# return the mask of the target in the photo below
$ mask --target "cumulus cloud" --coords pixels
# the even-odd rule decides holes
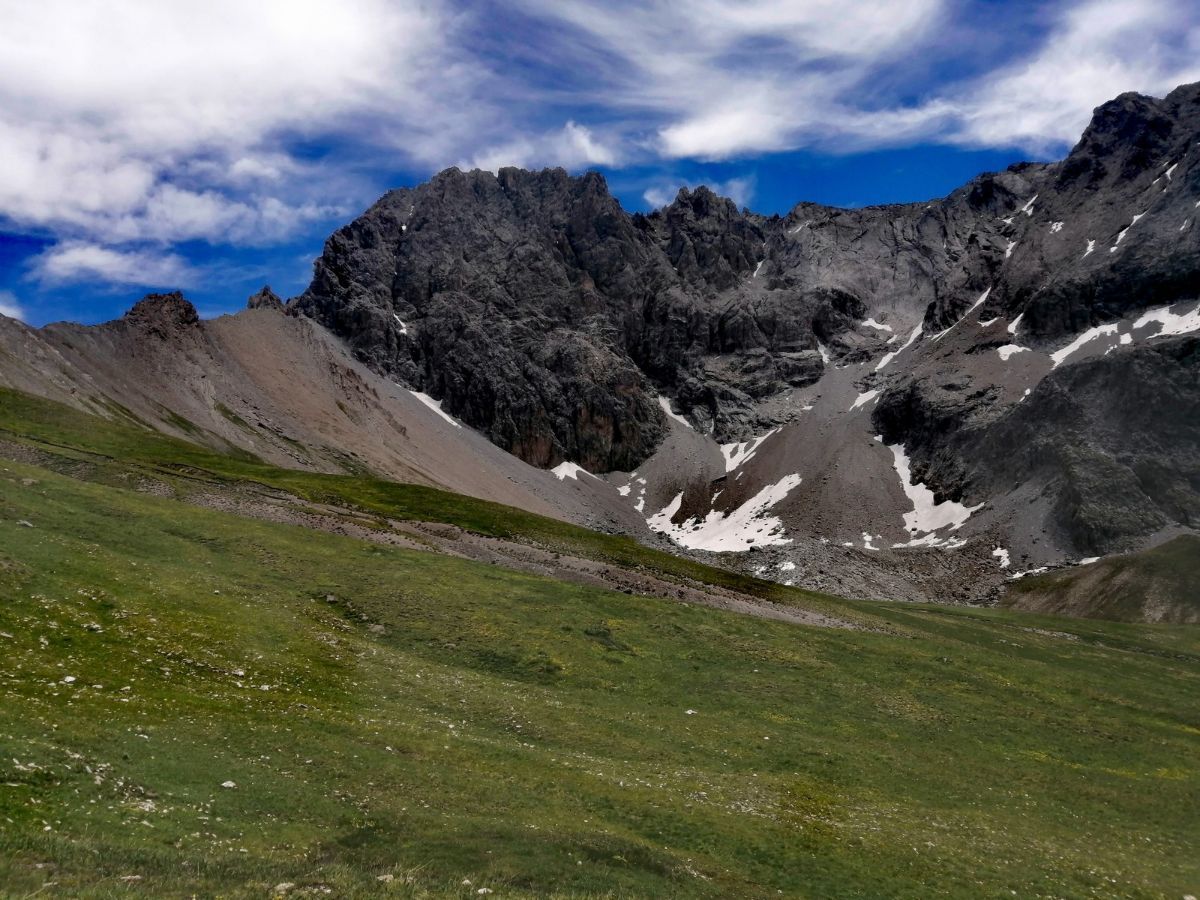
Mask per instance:
[[[53,285],[97,281],[113,284],[152,287],[187,287],[195,282],[196,274],[183,258],[174,253],[158,253],[147,249],[118,250],[86,242],[63,242],[52,247],[35,258],[33,274],[40,282]]]
[[[24,321],[26,314],[24,310],[14,294],[10,291],[4,290],[0,290],[0,316],[4,316]]]
[[[313,137],[369,131],[362,123],[401,119],[413,146],[444,136],[453,116],[429,114],[446,96],[470,92],[470,72],[441,62],[452,28],[438,0],[356,0],[347,4],[307,0],[177,0],[162,4],[115,0],[80,5],[69,0],[0,0],[0,146],[5,147],[5,164],[0,167],[0,214],[18,227],[45,228],[74,238],[243,241],[257,236],[275,240],[332,207],[304,195],[319,189],[324,179],[294,162],[281,146],[284,135]]]

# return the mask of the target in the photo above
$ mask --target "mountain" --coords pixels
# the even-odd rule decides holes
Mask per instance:
[[[784,216],[758,216],[703,188],[681,191],[672,204],[649,215],[626,213],[597,173],[446,170],[423,185],[392,191],[327,241],[307,291],[285,304],[266,288],[238,315],[204,322],[180,295],[152,295],[120,321],[101,326],[0,327],[0,383],[215,446],[240,448],[279,464],[317,471],[362,471],[437,486],[603,529],[787,583],[870,598],[995,602],[1022,572],[1157,546],[1200,522],[1200,85],[1188,85],[1159,100],[1130,93],[1103,105],[1066,159],[982,175],[940,201],[850,210],[800,203]]]
[[[447,409],[507,450],[540,467],[570,461],[592,471],[631,470],[660,459],[664,417],[653,408],[655,391],[674,417],[731,448],[769,432],[731,486],[713,461],[663,464],[669,486],[650,484],[648,500],[660,508],[682,493],[666,527],[729,519],[782,476],[803,479],[771,508],[788,533],[841,545],[949,544],[971,534],[993,542],[997,566],[1008,558],[1032,566],[1133,548],[1200,520],[1200,431],[1197,347],[1200,247],[1195,219],[1200,196],[1200,86],[1189,84],[1161,100],[1128,93],[1100,107],[1068,158],[981,176],[941,201],[853,210],[799,204],[783,218],[752,215],[701,187],[652,215],[624,214],[596,173],[574,178],[561,171],[443,172],[426,185],[392,192],[327,242],[311,285],[290,307],[339,333],[369,366],[439,397]],[[945,511],[903,528],[898,510],[919,483]],[[984,510],[964,525],[949,512],[954,504]],[[878,436],[894,452],[851,450]],[[818,552],[817,567],[839,563]]]

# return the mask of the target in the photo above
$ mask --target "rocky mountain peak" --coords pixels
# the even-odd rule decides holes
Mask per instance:
[[[282,311],[284,308],[284,303],[280,297],[275,293],[269,285],[264,285],[260,290],[248,298],[247,305],[247,309],[260,309],[264,308]]]
[[[574,177],[563,170],[442,171],[426,184],[391,192],[327,242],[312,283],[293,308],[331,327],[371,368],[442,401],[446,410],[529,462],[545,466],[569,459],[593,470],[633,468],[652,451],[666,426],[655,393],[675,398],[677,412],[721,441],[743,440],[789,420],[768,398],[820,378],[826,367],[882,359],[920,326],[929,339],[959,324],[972,309],[982,318],[1021,319],[1023,345],[1037,348],[1152,303],[1169,303],[1195,292],[1200,276],[1192,219],[1199,171],[1186,151],[1200,136],[1200,87],[1188,87],[1162,100],[1126,94],[1100,107],[1078,145],[1063,162],[1022,164],[979,177],[942,200],[852,210],[800,203],[785,218],[754,215],[706,187],[682,188],[671,205],[648,214],[625,212],[597,172]]]
[[[167,293],[155,293],[147,295],[136,303],[123,317],[124,321],[152,335],[164,339],[188,330],[198,325],[200,321],[199,315],[193,304],[178,290]]]

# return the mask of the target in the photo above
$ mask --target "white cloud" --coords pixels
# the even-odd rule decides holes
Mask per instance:
[[[461,113],[438,115],[436,109],[450,97],[470,93],[471,70],[445,61],[452,25],[439,0],[355,0],[344,4],[313,0],[173,0],[159,5],[133,0],[99,0],[82,6],[70,0],[0,1],[0,141],[6,159],[0,169],[0,215],[19,227],[46,228],[72,239],[149,240],[272,240],[330,209],[337,183],[315,200],[329,179],[292,161],[281,146],[282,135],[309,137],[350,133],[371,141],[380,122],[403,120],[407,144],[431,150]]]
[[[617,163],[618,155],[614,149],[585,126],[569,121],[562,129],[538,135],[519,137],[483,151],[460,165],[466,169],[481,169],[493,172],[507,166],[530,168],[549,166],[561,166],[573,170],[594,165],[611,166]]]
[[[1024,59],[997,70],[958,95],[956,117],[960,123],[951,133],[959,140],[981,146],[1012,145],[1045,151],[1076,142],[1089,119],[1093,108],[1125,91],[1134,91],[1161,96],[1180,84],[1200,81],[1200,23],[1195,9],[1174,0],[1088,0],[1064,8],[1047,39]]]
[[[740,154],[785,149],[790,142],[795,123],[782,104],[766,103],[752,103],[744,98],[735,105],[712,109],[661,130],[660,135],[662,152],[669,157],[695,157],[707,159],[724,159]]]
[[[997,45],[994,35],[975,31],[965,8],[942,0],[868,0],[854,4],[831,0],[698,0],[683,10],[674,3],[622,0],[601,4],[580,0],[523,0],[539,17],[560,22],[572,35],[565,51],[547,50],[550,60],[564,69],[583,67],[580,92],[585,101],[623,113],[634,126],[652,134],[651,151],[664,157],[718,160],[807,147],[839,152],[922,141],[1022,147],[1031,152],[1057,152],[1077,139],[1095,106],[1126,90],[1162,95],[1175,86],[1200,79],[1200,18],[1191,0],[1067,0],[1013,13],[999,25],[1014,34],[1029,33],[1028,44],[985,73],[929,85],[923,59],[950,60],[951,70],[969,70],[972,61],[961,47]],[[907,69],[916,72],[916,84],[906,80]]]
[[[618,109],[653,135],[652,149],[663,156],[717,159],[780,150],[837,139],[840,98],[854,92],[862,101],[873,93],[867,78],[881,66],[925,47],[947,13],[947,0],[864,0],[851,4],[835,0],[699,0],[684,9],[675,3],[622,0],[600,4],[576,0],[524,0],[527,9],[568,29],[571,38],[548,50],[549,60],[565,69],[582,67],[587,76],[578,90],[584,99],[608,109]]]
[[[24,310],[14,294],[10,291],[4,290],[0,290],[0,316],[5,316],[23,321],[26,315]]]
[[[117,250],[85,242],[65,242],[52,247],[35,258],[33,276],[46,284],[59,284],[98,281],[115,284],[155,287],[184,287],[194,283],[196,274],[181,257],[175,254],[163,254],[147,250]]]
[[[752,176],[737,177],[722,181],[707,182],[707,186],[715,193],[731,200],[740,208],[748,206],[753,198],[757,180]],[[652,209],[659,209],[668,205],[674,201],[680,189],[684,187],[696,188],[700,183],[685,181],[666,181],[651,186],[644,191],[643,198]]]

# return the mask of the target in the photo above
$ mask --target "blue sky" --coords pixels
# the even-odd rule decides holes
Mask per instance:
[[[391,187],[414,183],[445,167],[547,166],[600,170],[627,209],[648,210],[669,201],[681,185],[705,184],[762,213],[784,212],[801,199],[848,206],[927,199],[944,194],[976,174],[1024,159],[1054,159],[1069,150],[1096,105],[1128,89],[1161,96],[1180,83],[1200,80],[1200,10],[1194,0],[790,0],[509,0],[256,0],[92,0],[0,0],[0,311],[36,324],[63,319],[96,322],[117,316],[146,291],[180,287],[207,316],[235,310],[264,282],[286,297],[303,290],[325,237]]]

